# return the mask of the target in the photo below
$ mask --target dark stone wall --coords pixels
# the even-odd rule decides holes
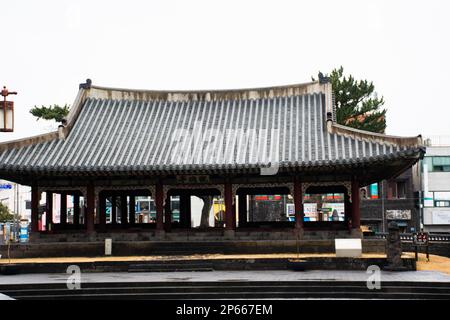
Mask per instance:
[[[370,200],[372,199],[361,199],[361,218],[362,224],[376,224],[380,233],[382,230],[383,219],[382,208],[383,206],[381,197],[384,197],[384,210],[411,210],[411,220],[398,220],[396,221],[407,222],[407,227],[405,232],[410,232],[412,226],[418,230],[420,224],[419,217],[419,208],[416,206],[415,193],[413,182],[413,174],[411,169],[409,169],[396,178],[389,181],[399,182],[400,181],[405,181],[406,185],[406,199],[388,199],[388,182],[387,180],[382,182],[381,192],[379,195],[380,199]],[[392,220],[385,220],[386,229],[388,224]]]

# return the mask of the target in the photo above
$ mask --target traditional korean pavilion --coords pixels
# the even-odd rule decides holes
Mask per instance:
[[[0,178],[31,186],[32,190],[32,232],[36,234],[78,232],[87,234],[141,230],[163,235],[191,229],[190,198],[194,195],[209,195],[224,199],[224,223],[214,228],[231,237],[241,230],[256,231],[262,226],[246,220],[247,195],[289,194],[293,199],[296,221],[271,223],[268,231],[278,229],[297,231],[303,236],[311,230],[347,230],[353,236],[360,236],[360,187],[398,175],[418,161],[425,154],[421,137],[400,137],[366,132],[337,124],[331,84],[326,78],[315,82],[286,86],[231,90],[182,91],[155,91],[109,88],[92,85],[90,80],[79,86],[79,92],[64,123],[54,132],[0,144]],[[340,221],[304,221],[304,200],[306,194],[331,193],[344,193],[345,218]],[[156,206],[156,222],[144,223],[136,220],[135,201],[136,196],[151,196]],[[61,215],[59,223],[52,223],[52,193],[74,196],[73,220],[68,222],[65,200],[61,202]],[[47,194],[47,228],[42,232],[38,226],[39,202],[43,191]],[[179,219],[174,221],[169,199],[172,195],[179,197]],[[112,203],[110,218],[106,218],[106,202]]]

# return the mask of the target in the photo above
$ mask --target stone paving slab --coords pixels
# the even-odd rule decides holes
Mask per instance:
[[[172,272],[112,273],[83,273],[81,276],[82,283],[123,282],[194,282],[203,281],[207,282],[222,281],[330,281],[367,281],[369,276],[365,271],[329,271],[313,270],[304,272],[288,271],[224,271],[202,272]],[[450,275],[441,272],[433,271],[417,271],[393,272],[381,271],[381,281],[400,282],[441,282],[450,283]],[[44,283],[66,283],[69,275],[60,273],[61,274],[31,274],[0,276],[0,285]]]

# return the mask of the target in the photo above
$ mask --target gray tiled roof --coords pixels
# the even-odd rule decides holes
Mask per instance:
[[[420,152],[420,144],[402,143],[401,139],[384,139],[382,135],[373,137],[357,131],[331,130],[327,127],[327,112],[331,111],[325,92],[279,96],[233,99],[146,99],[133,97],[117,99],[113,96],[89,96],[81,103],[79,112],[68,135],[63,139],[52,139],[0,151],[0,170],[15,170],[37,172],[85,172],[99,171],[108,172],[127,171],[150,172],[155,171],[184,172],[192,170],[222,170],[240,168],[256,168],[278,163],[283,167],[310,167],[368,163],[406,157],[417,157]]]

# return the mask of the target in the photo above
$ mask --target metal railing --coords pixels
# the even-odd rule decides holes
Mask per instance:
[[[429,241],[432,242],[450,242],[450,234],[446,234],[430,233],[429,236]],[[388,233],[376,233],[375,235],[367,236],[363,237],[366,239],[386,239]],[[413,234],[411,233],[401,233],[400,236],[401,241],[410,242],[408,241],[412,242],[413,240]]]

